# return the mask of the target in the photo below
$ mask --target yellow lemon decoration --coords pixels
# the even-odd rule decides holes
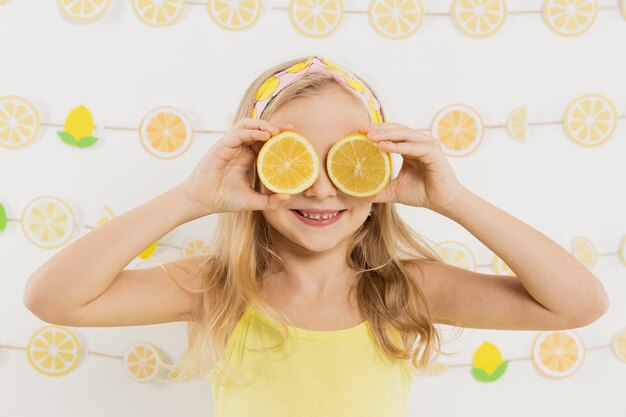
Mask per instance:
[[[598,257],[596,248],[592,241],[587,238],[578,236],[572,239],[572,243],[573,251],[574,256],[590,270],[596,266]]]
[[[449,364],[440,362],[429,362],[425,368],[415,368],[416,373],[426,376],[434,376],[442,374],[449,369]]]
[[[506,18],[506,5],[505,0],[454,0],[451,7],[451,17],[454,24],[461,32],[468,36],[475,37],[483,37],[493,34],[501,28]]]
[[[460,104],[453,104],[442,109],[435,115],[431,123],[431,136],[435,137],[441,142],[444,153],[450,156],[457,157],[466,156],[477,149],[484,135],[484,129],[482,120],[478,112],[468,106]]]
[[[152,344],[139,342],[132,345],[126,350],[123,360],[125,370],[132,380],[139,383],[146,383],[155,380],[160,374],[164,374],[162,355],[159,349]]]
[[[399,2],[395,0],[375,0],[370,2],[369,10],[368,14],[371,25],[377,33],[389,38],[396,39],[406,38],[412,34],[418,29],[422,22],[424,17],[424,9],[421,0],[408,0],[403,2]]]
[[[574,330],[561,330],[554,332],[542,332],[537,335],[532,346],[531,357],[534,365],[539,372],[544,375],[553,378],[562,378],[570,376],[579,369],[583,361],[585,354],[585,346],[580,336]]]
[[[96,222],[96,227],[98,227],[105,223],[106,223],[112,220],[112,219],[116,217],[112,210],[107,206],[105,204],[103,212],[100,216]]]
[[[620,9],[622,14],[625,19],[626,17],[626,0],[621,0],[620,3]]]
[[[469,247],[462,243],[454,240],[448,240],[437,243],[434,247],[435,251],[439,254],[446,264],[452,265],[472,271],[476,271],[476,259]]]
[[[613,337],[611,345],[613,354],[620,360],[626,362],[626,328],[623,328]]]
[[[618,253],[620,260],[624,263],[622,264],[626,265],[626,235],[621,241]]]
[[[513,110],[509,115],[507,119],[506,126],[507,131],[513,138],[523,142],[526,140],[527,132],[527,105],[522,105]]]
[[[183,13],[186,2],[186,0],[133,0],[133,7],[136,14],[141,21],[151,26],[167,26],[172,24],[179,20]]]
[[[95,20],[101,16],[106,11],[110,4],[110,0],[58,0],[57,3],[59,8],[65,17],[74,22],[90,22]]]
[[[502,275],[506,275],[515,276],[515,274],[511,269],[499,256],[495,255],[494,256],[492,265],[493,271],[494,269],[495,274]]]
[[[493,344],[487,341],[483,341],[483,342],[473,355],[473,366],[471,370],[472,375],[479,381],[484,382],[493,382],[500,378],[506,370],[509,361],[504,361],[498,348]]]
[[[596,18],[598,9],[597,0],[578,0],[574,1],[568,0],[544,0],[543,5],[543,16],[544,20],[550,29],[555,33],[561,36],[573,36],[580,35],[591,27]]]
[[[563,120],[563,125],[566,135],[575,143],[584,146],[596,146],[605,142],[611,137],[615,130],[617,125],[617,111],[615,105],[607,98],[598,94],[588,94],[576,98],[568,105],[564,113]]]
[[[5,96],[0,98],[0,146],[13,149],[25,147],[33,141],[39,132],[40,120],[37,112],[33,105],[23,98],[16,96]]]
[[[29,339],[26,349],[27,358],[32,367],[43,374],[50,376],[59,376],[64,375],[70,372],[78,365],[81,355],[79,340],[74,333],[65,327],[53,325],[47,325],[36,331]]]
[[[266,188],[276,193],[293,194],[300,193],[312,185],[318,177],[320,169],[320,159],[312,144],[304,136],[292,131],[283,131],[267,140],[260,149],[256,161],[256,167],[259,178]]]
[[[182,257],[184,258],[201,255],[208,255],[210,252],[210,246],[204,239],[200,239],[194,238],[195,239],[190,239],[185,242],[182,247]]]
[[[307,37],[318,38],[327,36],[334,32],[339,26],[343,19],[344,13],[343,0],[290,0],[289,7],[289,16],[292,23],[298,32]]]
[[[92,134],[95,128],[91,112],[83,105],[81,105],[71,110],[66,119],[64,126],[64,131],[59,131],[57,132],[60,138],[68,145],[83,148],[92,146],[97,140]]]
[[[327,161],[327,172],[331,180],[339,190],[347,194],[357,197],[367,197],[377,194],[390,182],[392,171],[392,162],[390,154],[380,149],[375,142],[370,141],[365,134],[355,133],[342,138],[334,144],[328,152]]]
[[[69,205],[59,198],[51,196],[40,196],[30,201],[24,209],[21,218],[21,224],[24,235],[34,244],[39,247],[46,249],[60,247],[70,240],[74,231],[74,215]]]
[[[179,110],[170,106],[162,106],[152,110],[146,115],[142,121],[139,129],[140,141],[143,147],[151,154],[157,157],[165,159],[171,159],[179,156],[185,152],[191,144],[193,136],[193,131],[191,123],[186,115]]]
[[[147,248],[138,255],[139,258],[145,260],[149,258],[154,252],[156,248],[158,242],[154,242]]]
[[[254,25],[260,17],[262,6],[260,0],[241,0],[237,1],[229,0],[209,0],[207,5],[209,14],[212,20],[216,22],[221,27],[225,29],[234,31],[247,29]]]

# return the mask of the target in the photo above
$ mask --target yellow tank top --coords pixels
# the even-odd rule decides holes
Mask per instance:
[[[277,328],[253,304],[246,309],[229,337],[226,354],[230,365],[250,379],[238,383],[224,372],[211,382],[216,417],[404,417],[408,395],[414,375],[413,368],[408,361],[388,359],[377,346],[368,320],[354,327],[330,331],[312,330],[288,326],[289,337],[287,347],[272,351],[253,351],[262,347],[276,344],[280,339]],[[396,332],[396,337],[391,340],[401,340]]]

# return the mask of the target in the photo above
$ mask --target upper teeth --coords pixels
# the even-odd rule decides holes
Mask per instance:
[[[303,211],[299,211],[303,214],[304,217],[316,219],[327,219],[335,216],[340,213],[339,212],[339,211],[333,213],[325,214],[324,215],[308,213]]]

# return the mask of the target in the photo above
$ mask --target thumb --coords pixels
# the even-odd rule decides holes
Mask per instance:
[[[292,199],[293,195],[287,194],[273,194],[268,196],[268,205],[270,209],[277,209],[281,207]]]

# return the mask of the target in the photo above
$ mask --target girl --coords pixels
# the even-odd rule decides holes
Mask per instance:
[[[52,257],[30,277],[25,293],[25,305],[46,322],[75,326],[116,326],[188,321],[188,350],[170,375],[174,380],[186,380],[199,376],[211,382],[217,417],[403,416],[414,368],[425,368],[440,351],[441,338],[434,324],[490,329],[564,329],[587,325],[605,313],[609,302],[601,282],[563,248],[539,232],[477,196],[458,181],[437,140],[402,124],[387,122],[377,98],[366,83],[323,57],[313,56],[285,62],[262,73],[245,92],[230,131],[210,148],[184,182],[146,203],[93,230]],[[340,192],[327,175],[323,162],[316,183],[298,195],[271,194],[258,179],[254,163],[261,146],[269,138],[285,130],[294,130],[309,139],[322,159],[336,141],[354,132],[364,133],[386,151],[400,154],[404,160],[397,177],[374,197],[358,198]],[[393,203],[428,208],[460,223],[498,255],[517,275],[513,277],[479,273],[445,264],[432,248],[400,218]],[[220,214],[210,256],[186,258],[148,269],[124,269],[143,249],[179,225],[202,216]],[[305,223],[303,216],[322,212],[337,214],[338,220],[322,226]]]

